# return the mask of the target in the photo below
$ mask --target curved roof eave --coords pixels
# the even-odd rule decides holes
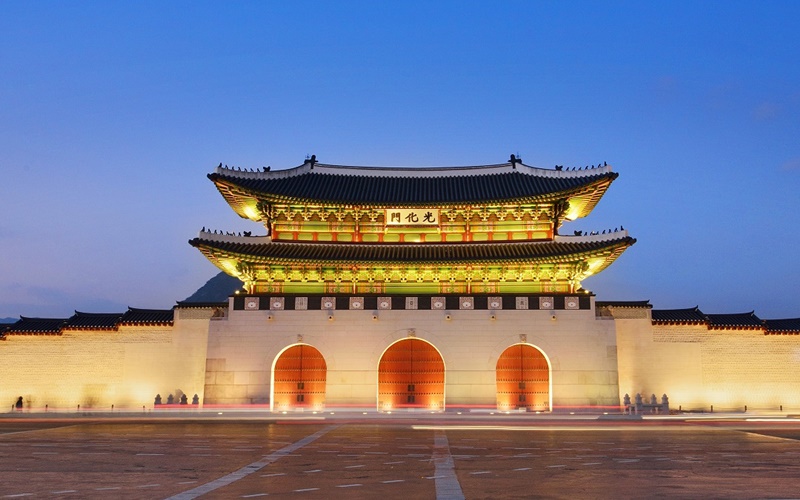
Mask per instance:
[[[523,174],[518,171],[470,176],[458,176],[446,179],[439,177],[406,177],[354,176],[306,173],[302,180],[297,176],[274,179],[256,178],[244,178],[215,172],[208,175],[228,203],[243,217],[242,198],[248,198],[254,201],[265,200],[278,203],[319,204],[338,206],[364,205],[378,207],[433,206],[481,204],[513,204],[545,202],[577,196],[589,196],[580,216],[585,216],[594,207],[618,174],[609,170],[590,175],[558,177],[550,176],[534,176]],[[293,185],[281,185],[282,181],[288,179]],[[527,184],[522,187],[518,181],[523,181]],[[575,172],[557,172],[558,174]]]
[[[424,265],[515,264],[539,263],[543,264],[562,263],[591,258],[603,258],[593,272],[598,273],[612,263],[623,251],[636,242],[635,238],[623,237],[592,242],[561,243],[555,242],[519,242],[511,243],[445,244],[418,246],[403,244],[336,244],[314,243],[268,243],[259,245],[229,242],[218,242],[196,238],[188,242],[203,252],[212,262],[227,258],[255,264],[271,263],[322,265],[334,263],[339,264],[403,265],[412,262]],[[271,245],[276,249],[290,249],[288,254],[265,254],[262,249]],[[554,251],[537,255],[529,250],[542,245],[552,246]],[[471,256],[463,254],[479,249],[497,250],[491,255],[480,254]],[[389,250],[396,256],[381,254],[377,250]],[[431,250],[436,250],[449,255],[437,255]],[[466,250],[454,255],[447,251]],[[293,249],[300,251],[301,255],[293,255]],[[262,247],[261,252],[257,252],[258,247]]]

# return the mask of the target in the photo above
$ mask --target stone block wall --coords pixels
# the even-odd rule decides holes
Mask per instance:
[[[80,405],[82,409],[139,408],[152,408],[155,395],[161,394],[165,403],[168,394],[186,393],[190,401],[195,392],[202,398],[207,340],[208,319],[176,321],[174,326],[123,326],[113,331],[67,330],[61,335],[9,335],[0,344],[0,400],[9,407],[22,395],[26,409],[76,409]]]
[[[211,320],[206,368],[205,404],[229,404],[268,403],[270,399],[270,380],[274,362],[283,350],[301,341],[320,350],[327,364],[326,403],[330,405],[361,405],[374,408],[377,403],[378,364],[383,353],[392,343],[411,336],[430,342],[442,355],[446,370],[445,405],[480,405],[491,407],[496,404],[496,363],[503,350],[516,343],[524,342],[538,347],[550,360],[552,372],[552,403],[556,407],[619,405],[619,395],[614,321],[597,321],[593,310],[457,310],[453,311],[419,310],[281,310],[236,310],[230,309],[228,318]]]
[[[649,318],[637,320],[616,318],[619,356],[620,395],[640,393],[646,396],[653,394],[660,398],[665,392],[669,397],[671,408],[709,411],[713,404],[715,411],[751,409],[770,410],[800,408],[800,335],[764,335],[763,330],[709,330],[705,324],[687,325],[652,325]]]

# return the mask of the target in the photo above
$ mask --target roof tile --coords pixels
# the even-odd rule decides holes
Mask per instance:
[[[121,318],[120,324],[172,324],[174,320],[174,310],[172,309],[165,310],[147,309],[141,309],[129,307],[127,312],[124,313]]]
[[[754,314],[754,312],[747,313],[723,314],[706,314],[709,322],[709,329],[736,329],[740,328],[749,329],[759,329],[763,328],[763,321]]]
[[[208,239],[194,238],[188,242],[193,246],[263,259],[297,261],[356,262],[418,262],[433,263],[517,261],[522,260],[564,257],[586,252],[598,251],[632,245],[637,240],[627,236],[618,238],[595,241],[565,242],[566,241],[462,243],[413,245],[408,244],[299,243],[293,242],[251,243],[231,241],[217,241]]]
[[[800,318],[792,318],[790,319],[768,319],[764,320],[765,330],[765,334],[776,334],[789,333],[800,334]]]
[[[653,309],[651,313],[653,322],[662,323],[677,323],[681,324],[692,323],[707,323],[707,317],[700,311],[698,307],[691,308],[662,310]]]
[[[207,176],[214,182],[237,187],[248,192],[266,194],[288,199],[344,204],[354,203],[371,205],[429,205],[447,203],[485,202],[507,200],[520,200],[572,191],[604,181],[612,181],[619,175],[609,170],[603,170],[594,174],[566,176],[567,172],[559,172],[563,177],[534,175],[516,170],[491,173],[481,172],[477,166],[473,175],[425,176],[425,169],[404,169],[405,175],[390,176],[382,175],[354,175],[344,166],[341,173],[319,173],[312,170],[297,175],[283,176],[257,175],[243,175],[234,171],[220,170]]]
[[[6,330],[5,334],[42,334],[59,335],[63,326],[67,321],[67,319],[61,318],[33,318],[21,316],[20,320],[13,324]]]
[[[74,315],[67,320],[63,326],[66,329],[94,329],[111,330],[115,329],[123,313],[86,313],[76,311]]]

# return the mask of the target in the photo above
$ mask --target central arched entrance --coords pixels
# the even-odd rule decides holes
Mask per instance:
[[[499,410],[506,410],[523,408],[533,411],[550,411],[550,368],[548,360],[540,350],[531,345],[522,343],[509,346],[499,357],[496,367],[497,397],[497,406]]]
[[[440,410],[444,409],[445,366],[442,357],[432,344],[416,338],[407,338],[392,344],[383,354],[380,360],[378,370],[378,409],[384,411],[400,408],[424,408]]]
[[[323,356],[316,348],[307,344],[296,344],[285,349],[277,358],[274,364],[272,388],[271,409],[277,411],[298,408],[323,408],[325,401],[327,366]]]

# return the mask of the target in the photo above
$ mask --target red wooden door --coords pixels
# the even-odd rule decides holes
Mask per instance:
[[[442,410],[444,406],[444,387],[445,367],[441,356],[431,344],[418,339],[404,339],[394,344],[386,350],[380,361],[378,371],[378,406],[380,410],[415,407]]]
[[[327,368],[325,360],[319,350],[309,345],[299,344],[286,349],[276,361],[274,375],[273,400],[273,409],[278,410],[299,407],[321,408],[325,402],[326,380]]]
[[[547,360],[541,352],[533,346],[525,344],[516,344],[506,349],[499,357],[496,368],[497,394],[497,405],[500,410],[523,408],[535,411],[550,411],[549,402],[550,398],[549,389],[549,368]]]

